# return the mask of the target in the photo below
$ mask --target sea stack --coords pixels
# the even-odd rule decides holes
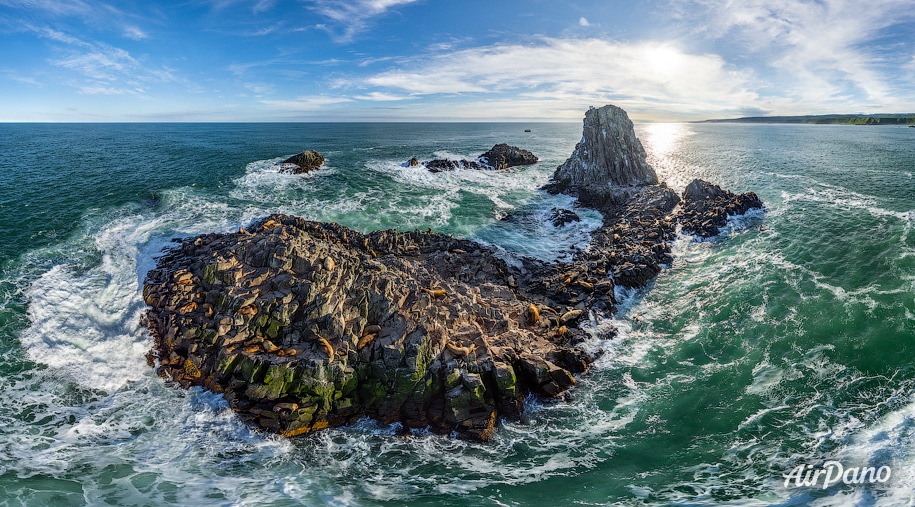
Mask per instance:
[[[619,107],[608,105],[600,108],[590,108],[585,115],[582,138],[567,161],[557,168],[547,189],[552,193],[565,193],[577,196],[586,205],[600,205],[607,200],[618,202],[624,201],[631,194],[628,190],[634,187],[659,184],[658,178],[654,170],[646,161],[646,153],[634,130],[633,125],[626,112]]]

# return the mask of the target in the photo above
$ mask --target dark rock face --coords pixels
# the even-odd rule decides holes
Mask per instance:
[[[519,259],[520,266],[509,266],[487,246],[430,232],[379,231],[366,236],[336,224],[324,224],[276,214],[236,233],[212,234],[187,239],[165,252],[144,282],[144,300],[150,308],[144,321],[156,340],[150,359],[158,361],[158,373],[184,387],[198,385],[222,394],[242,418],[263,429],[292,436],[366,417],[480,439],[490,438],[498,417],[519,418],[522,398],[529,393],[558,398],[595,359],[582,345],[589,336],[582,325],[614,311],[616,286],[643,287],[672,260],[671,249],[678,219],[686,229],[762,204],[754,194],[734,195],[706,182],[693,182],[684,196],[683,212],[674,211],[680,199],[667,185],[650,183],[654,171],[635,173],[645,155],[624,112],[609,106],[588,112],[583,141],[577,146],[578,163],[571,160],[558,169],[550,190],[567,192],[603,213],[603,224],[592,233],[591,243],[566,263]],[[566,224],[578,218],[572,211],[556,209],[551,219]],[[455,161],[431,161],[450,169],[460,168]],[[613,145],[621,154],[593,155]],[[587,132],[601,125],[598,138]]]
[[[570,210],[557,208],[552,208],[549,220],[555,227],[562,227],[570,223],[576,222],[580,222],[581,218],[577,214]]]
[[[624,202],[634,193],[632,187],[658,184],[658,179],[654,170],[646,161],[646,154],[634,131],[632,123],[625,111],[615,106],[609,105],[599,108],[591,108],[585,115],[582,140],[578,143],[571,157],[556,170],[549,185],[545,189],[552,193],[565,193],[577,196],[582,203],[589,206],[600,207],[608,201],[619,203]]]
[[[419,160],[415,157],[413,157],[407,162],[407,166],[410,167],[415,167],[420,165],[420,164]]]
[[[719,235],[720,230],[727,222],[728,216],[741,215],[754,208],[762,208],[763,204],[757,195],[752,192],[736,195],[704,180],[695,179],[687,187],[683,196],[683,206],[679,218],[684,233],[704,237]]]
[[[463,169],[482,170],[488,168],[475,161],[465,160],[436,159],[421,164],[433,173],[437,173],[447,171],[452,171],[458,169]]]
[[[283,170],[296,174],[300,174],[310,172],[319,168],[325,163],[325,159],[319,152],[312,150],[306,150],[285,160],[282,164],[290,164]]]
[[[539,160],[532,152],[516,147],[505,144],[497,144],[491,149],[480,156],[480,161],[489,166],[495,169],[504,169],[516,166],[536,164]]]

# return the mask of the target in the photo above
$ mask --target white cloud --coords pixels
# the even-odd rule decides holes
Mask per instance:
[[[68,82],[83,94],[106,94],[145,93],[139,83],[182,83],[191,89],[197,89],[196,85],[179,76],[173,69],[166,67],[149,67],[125,50],[102,42],[83,40],[50,28],[25,25],[24,29],[34,33],[43,38],[56,43],[54,50],[58,56],[50,60],[51,64],[81,76],[91,82],[75,81],[69,78],[62,81]]]
[[[580,17],[579,20],[579,25],[583,27],[589,27],[590,25],[590,23],[587,18],[584,17]]]
[[[143,94],[143,89],[136,90],[106,86],[80,86],[78,93],[86,95],[114,95],[137,94]]]
[[[0,0],[0,5],[19,8],[42,10],[55,15],[83,15],[88,13],[92,10],[90,6],[81,0]]]
[[[131,39],[139,41],[140,40],[144,40],[149,38],[148,34],[146,33],[138,27],[129,25],[124,28],[124,36]]]
[[[693,19],[703,19],[706,33],[727,43],[741,45],[760,62],[774,70],[771,78],[773,90],[778,97],[772,101],[797,112],[798,107],[809,107],[834,112],[843,108],[867,106],[891,108],[902,102],[893,76],[887,74],[886,65],[892,66],[893,53],[881,53],[875,46],[868,43],[881,36],[889,27],[915,19],[915,10],[911,1],[887,0],[870,0],[865,3],[855,0],[833,0],[822,2],[787,0],[692,0],[683,12]]]
[[[371,76],[364,80],[365,85],[420,95],[473,94],[476,101],[509,98],[530,101],[555,113],[532,116],[553,117],[557,114],[571,118],[579,117],[583,106],[612,102],[643,112],[654,109],[660,113],[671,111],[695,115],[740,109],[753,105],[758,95],[750,89],[752,76],[729,67],[720,56],[708,54],[690,54],[674,46],[651,42],[627,44],[599,39],[565,39],[545,38],[532,45],[502,44],[436,55],[405,62],[402,67]]]
[[[371,19],[381,15],[393,8],[415,3],[419,0],[312,0],[312,9],[321,14],[333,20],[342,29],[335,36],[339,42],[349,42],[356,33],[366,28]]]
[[[353,97],[359,100],[372,101],[397,101],[406,100],[411,98],[410,96],[400,95],[374,91],[366,94]]]
[[[275,4],[275,0],[259,0],[254,6],[252,10],[253,14],[258,14],[264,12],[266,12],[273,8]]]
[[[345,103],[353,101],[350,98],[318,95],[316,96],[301,96],[294,99],[272,100],[260,100],[261,103],[273,109],[294,112],[316,112],[321,110],[327,106]]]

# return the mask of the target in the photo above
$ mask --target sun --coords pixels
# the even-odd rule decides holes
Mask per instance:
[[[684,55],[679,51],[674,48],[667,46],[662,46],[648,50],[646,57],[647,63],[651,69],[658,73],[665,74],[671,74],[677,71],[684,63]]]

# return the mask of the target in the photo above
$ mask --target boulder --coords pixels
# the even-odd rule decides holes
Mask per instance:
[[[325,159],[319,152],[312,150],[306,150],[287,159],[283,162],[283,170],[295,174],[308,173],[321,167],[325,163]]]
[[[526,165],[530,165],[538,162],[539,160],[532,152],[516,147],[505,144],[497,144],[478,158],[481,162],[495,169],[504,169],[516,166]]]

